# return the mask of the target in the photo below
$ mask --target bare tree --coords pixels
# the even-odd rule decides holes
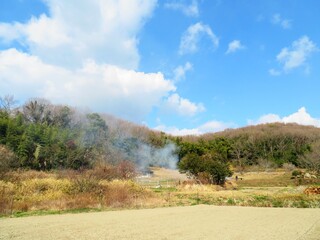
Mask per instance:
[[[4,97],[0,97],[0,110],[2,110],[9,114],[10,114],[14,107],[17,103],[17,101],[15,100],[13,95],[5,95]]]
[[[320,174],[320,140],[317,140],[317,141],[313,143],[311,147],[311,151],[299,158],[299,162],[301,165],[302,166],[318,174]]]
[[[231,151],[233,155],[235,162],[236,160],[236,165],[238,166],[241,173],[245,170],[245,163],[247,156],[246,157],[247,152],[246,147],[247,136],[243,135],[245,136],[240,136],[234,139],[233,140],[232,148]]]
[[[24,104],[23,108],[23,112],[25,119],[33,123],[42,123],[50,121],[51,115],[50,104],[51,106],[50,102],[44,99],[33,99]]]

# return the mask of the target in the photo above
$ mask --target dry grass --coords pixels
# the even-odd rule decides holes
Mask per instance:
[[[296,179],[291,179],[291,174],[285,171],[265,172],[252,172],[237,176],[243,180],[235,181],[235,176],[223,186],[209,185],[198,185],[191,181],[183,181],[187,177],[173,170],[167,170],[159,168],[154,168],[154,176],[142,182],[138,182],[130,180],[110,180],[100,174],[96,176],[91,172],[62,171],[49,173],[32,171],[12,172],[7,174],[5,180],[0,181],[0,215],[10,215],[22,212],[61,210],[84,209],[146,208],[150,207],[192,205],[201,204],[271,207],[305,207],[320,208],[320,194],[304,194],[305,188],[313,183],[305,182],[300,186]]]
[[[240,180],[236,181],[240,188],[243,187],[280,187],[297,186],[301,185],[320,184],[320,179],[291,179],[292,174],[289,172],[281,170],[278,169],[278,170],[270,172],[248,172],[243,174],[237,173],[235,173],[233,177],[238,176]]]
[[[116,180],[112,181],[104,180],[98,180],[94,178],[89,178],[85,176],[81,177],[78,175],[71,179],[58,177],[51,173],[44,176],[45,173],[41,173],[41,178],[35,178],[27,179],[26,175],[33,175],[33,173],[24,173],[18,178],[14,177],[12,180],[0,181],[0,215],[6,215],[21,212],[45,210],[64,210],[88,208],[100,209],[107,208],[126,208],[146,206],[150,206],[150,203],[155,203],[154,199],[154,193],[150,190],[143,187],[130,180]]]
[[[174,206],[181,205],[207,204],[220,205],[253,206],[262,207],[305,207],[320,208],[320,195],[308,195],[304,194],[304,189],[311,184],[318,184],[319,180],[303,180],[291,179],[291,173],[282,169],[280,169],[270,172],[250,172],[242,174],[236,172],[230,181],[223,186],[209,185],[200,185],[194,184],[190,181],[181,182],[181,185],[173,185],[166,187],[166,185],[162,185],[161,188],[152,188],[158,196],[166,201],[166,205]],[[163,172],[163,169],[154,169],[155,175],[149,181],[155,180],[160,182],[157,171]],[[179,178],[173,179],[177,172],[172,175],[167,176],[176,184],[179,182]],[[236,175],[240,178],[237,182],[235,179]],[[163,178],[161,182],[166,182]]]
[[[177,181],[183,181],[188,179],[186,175],[184,174],[179,173],[179,171],[177,170],[163,168],[157,167],[152,167],[151,169],[153,173],[153,177],[151,177],[155,180],[166,179],[173,179]]]
[[[219,205],[245,206],[266,207],[283,207],[316,208],[320,208],[320,195],[307,195],[303,193],[304,187],[285,187],[245,188],[238,190],[225,190],[218,186],[198,185],[194,186],[187,185],[178,187],[174,190],[171,189],[167,191],[165,189],[162,191],[157,190],[157,192],[162,198],[166,200],[167,204],[171,206],[204,204]]]

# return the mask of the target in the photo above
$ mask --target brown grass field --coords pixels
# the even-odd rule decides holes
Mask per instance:
[[[0,239],[31,239],[35,240],[39,239],[102,239],[115,240],[128,239],[133,240],[156,239],[193,240],[197,239],[254,240],[318,240],[320,235],[320,209],[273,208],[265,208],[218,206],[199,205],[195,206],[115,211],[72,214],[36,216],[21,218],[0,218]]]
[[[0,181],[0,216],[20,216],[59,213],[64,212],[98,211],[114,209],[129,209],[177,206],[188,206],[202,204],[232,206],[275,207],[310,208],[320,208],[320,194],[304,194],[306,187],[320,185],[319,179],[307,180],[291,179],[291,173],[281,170],[269,172],[250,172],[238,175],[240,180],[235,181],[235,175],[223,186],[195,184],[184,175],[175,170],[159,168],[153,168],[154,175],[148,177],[138,178],[134,180],[116,180],[110,181],[78,173],[48,173],[31,171],[12,173],[7,180]]]

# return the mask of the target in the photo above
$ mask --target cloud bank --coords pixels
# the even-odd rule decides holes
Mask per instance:
[[[249,125],[254,125],[261,124],[278,122],[283,123],[296,123],[302,125],[311,125],[316,127],[320,127],[320,119],[314,118],[308,113],[305,107],[301,107],[298,111],[294,113],[287,116],[281,117],[279,115],[273,114],[268,114],[261,116],[258,120],[254,121],[250,120],[248,122]]]
[[[315,118],[310,115],[305,107],[301,107],[297,112],[282,117],[276,114],[272,114],[272,113],[264,115],[260,117],[256,120],[248,120],[247,123],[249,125],[254,125],[272,123],[294,123],[302,125],[320,127],[320,118]],[[154,128],[155,130],[162,131],[175,136],[194,135],[199,135],[207,133],[212,133],[222,131],[229,128],[235,128],[240,127],[233,123],[217,121],[213,120],[205,123],[197,127],[193,128],[183,128],[181,129],[176,127],[163,125],[164,124],[159,123],[159,125]]]
[[[71,0],[67,1],[49,0],[44,1],[48,6],[50,16],[43,14],[38,18],[33,17],[26,23],[0,23],[0,37],[3,41],[8,42],[16,41],[27,46],[31,54],[38,56],[44,61],[51,64],[63,66],[81,66],[84,59],[94,59],[98,63],[102,63],[113,64],[122,67],[133,69],[137,68],[139,61],[139,55],[137,46],[139,41],[137,34],[147,19],[151,16],[156,5],[156,0],[135,0],[131,1],[121,0],[113,0],[103,1],[97,0],[85,1]]]
[[[222,131],[229,128],[234,128],[237,126],[233,123],[225,123],[220,121],[216,121],[214,120],[205,123],[197,127],[193,128],[184,128],[180,129],[176,127],[172,127],[163,125],[159,125],[154,128],[155,130],[162,131],[175,136],[196,135],[201,135],[201,134],[217,132]]]
[[[155,108],[159,108],[164,104],[171,103],[172,110],[178,115],[183,110],[188,109],[188,113],[198,112],[191,107],[198,108],[198,105],[179,96],[178,101],[174,102],[172,96],[178,96],[175,92],[177,88],[171,80],[166,79],[162,73],[147,73],[136,70],[139,64],[140,57],[138,49],[139,39],[139,33],[144,24],[152,15],[157,4],[157,0],[108,0],[104,1],[96,0],[68,1],[46,0],[49,14],[31,18],[25,23],[16,22],[12,23],[0,23],[0,43],[8,48],[0,51],[0,80],[1,84],[0,95],[12,94],[22,100],[32,97],[43,97],[56,103],[64,103],[76,106],[87,107],[95,111],[110,113],[122,118],[141,122]],[[186,64],[181,70],[177,70],[177,78],[183,78],[186,71],[190,70],[191,64]],[[26,51],[16,50],[17,45]]]
[[[48,64],[44,63],[40,58],[24,53],[22,53],[14,49],[10,49],[5,51],[0,52],[0,69],[1,73],[0,80],[2,84],[1,92],[10,92],[14,89],[15,94],[19,96],[34,97],[44,97],[55,102],[66,103],[72,105],[91,107],[94,111],[102,111],[107,110],[118,116],[137,121],[141,120],[170,92],[176,89],[172,82],[165,79],[161,73],[147,73],[124,69],[113,65],[99,64],[91,60],[84,63],[82,67],[74,70]]]

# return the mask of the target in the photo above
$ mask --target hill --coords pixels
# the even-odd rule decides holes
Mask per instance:
[[[249,126],[237,129],[228,129],[222,132],[193,136],[176,137],[105,114],[93,113],[89,111],[82,111],[76,108],[64,105],[55,105],[44,99],[32,99],[20,106],[13,108],[13,100],[8,97],[2,98],[0,112],[0,149],[1,165],[3,170],[10,168],[24,168],[40,170],[67,168],[78,169],[91,168],[97,164],[105,163],[113,165],[126,161],[131,162],[139,168],[144,169],[149,166],[160,166],[173,168],[186,156],[195,155],[192,161],[204,163],[208,159],[230,165],[241,167],[249,165],[272,165],[280,167],[286,164],[302,167],[312,167],[315,171],[319,171],[319,155],[320,129],[316,127],[277,123]]]

